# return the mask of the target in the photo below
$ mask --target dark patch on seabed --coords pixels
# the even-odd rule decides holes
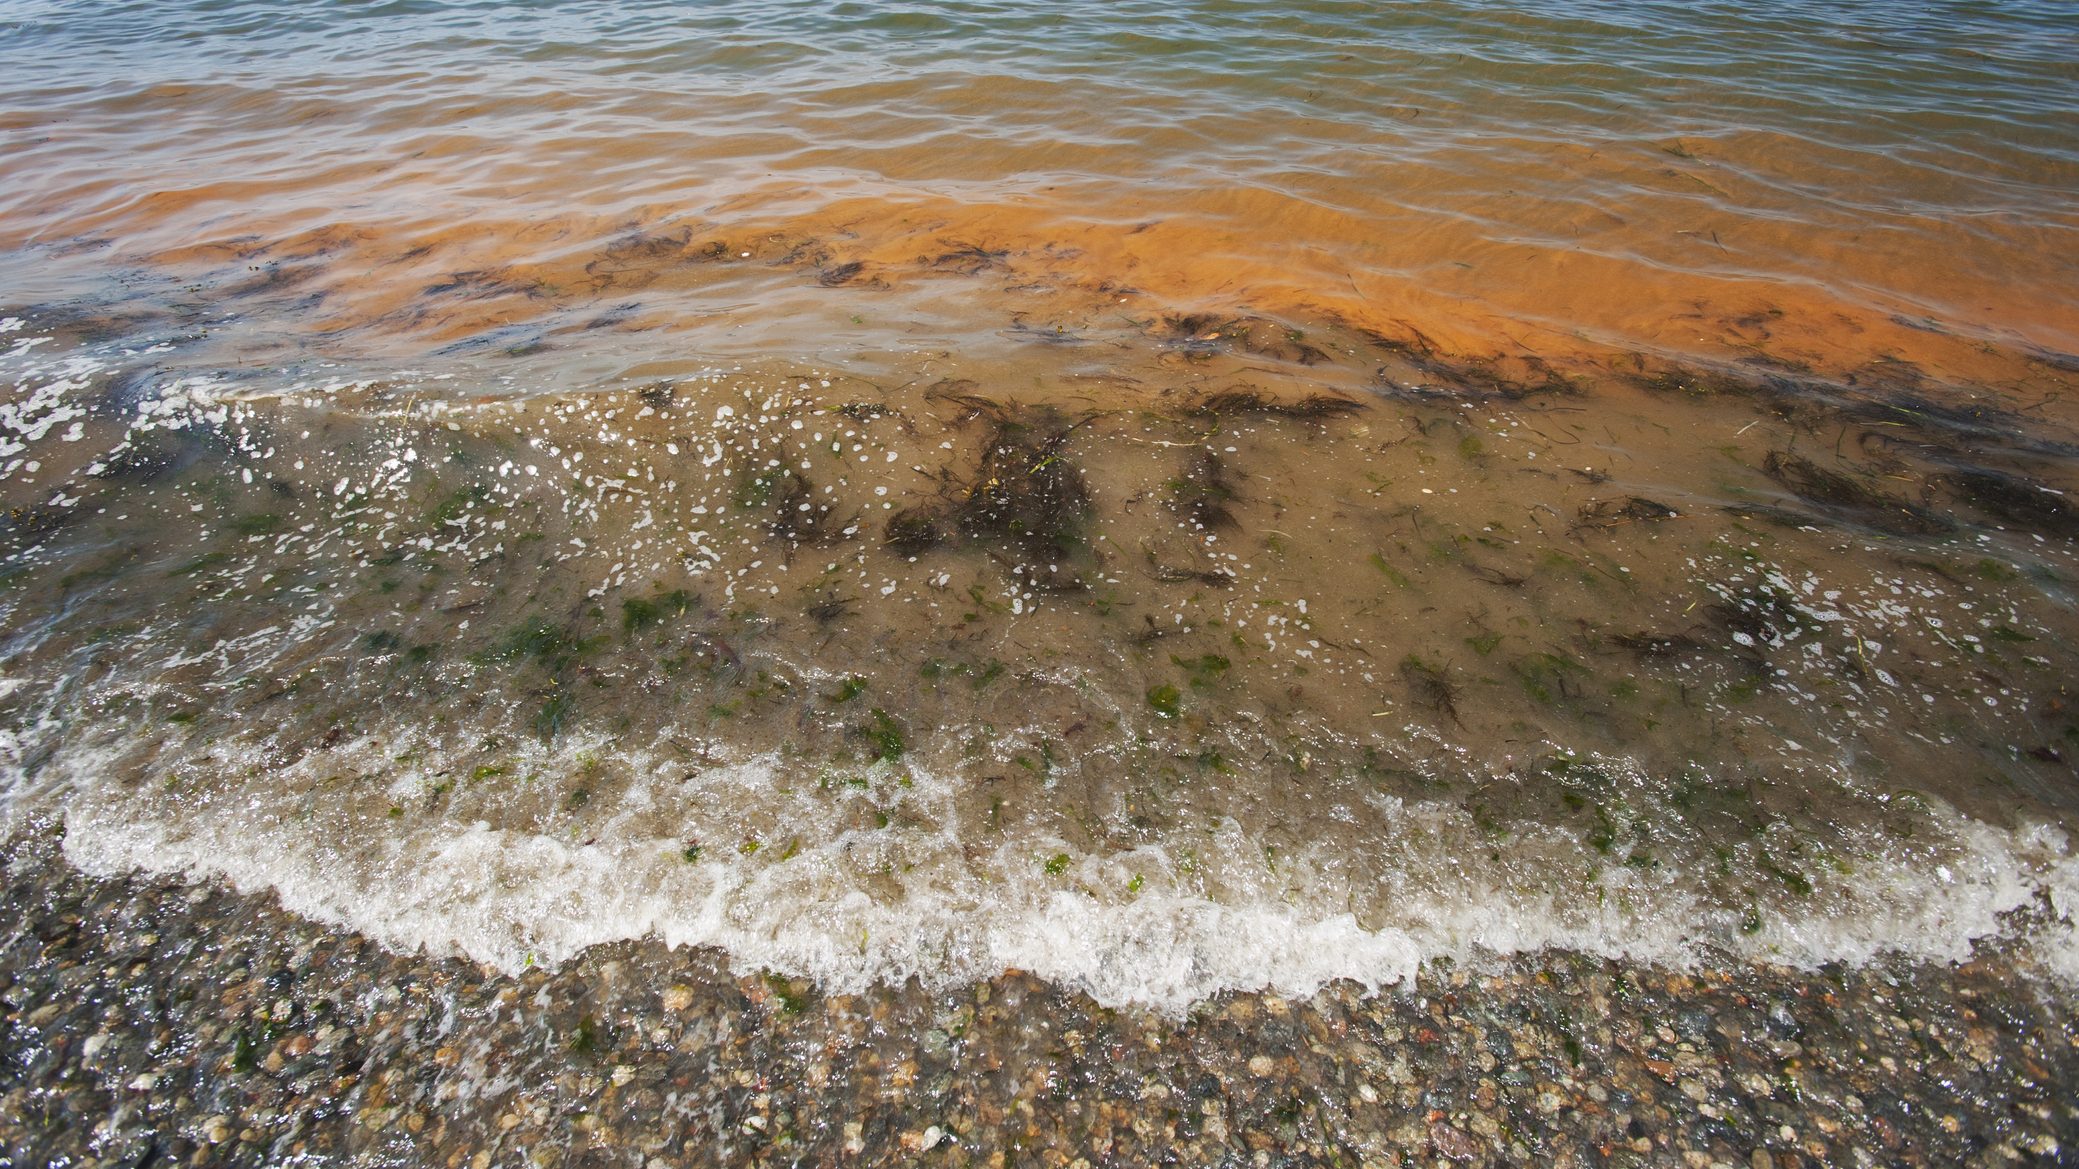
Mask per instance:
[[[0,929],[0,1162],[12,1166],[418,1165],[456,1167],[823,1165],[1071,1166],[1734,1165],[1744,1167],[2065,1165],[2079,1146],[2079,1023],[2068,1003],[2007,981],[1997,960],[1801,972],[1745,965],[1689,975],[1556,953],[1471,969],[1432,963],[1417,984],[1369,998],[1340,983],[1297,1002],[1258,994],[1223,994],[1178,1019],[1110,1009],[1016,971],[942,994],[905,986],[837,996],[777,975],[730,976],[713,954],[630,942],[597,948],[563,967],[502,977],[465,962],[398,954],[212,886],[83,876],[58,857],[49,828],[18,836],[6,849]]]

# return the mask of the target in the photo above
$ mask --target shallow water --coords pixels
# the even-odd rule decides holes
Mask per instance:
[[[2070,4],[1816,6],[1423,4],[1383,5],[718,5],[693,16],[625,13],[619,6],[396,5],[312,12],[302,5],[17,5],[5,38],[9,189],[0,199],[7,282],[23,295],[56,296],[121,272],[126,297],[183,302],[194,279],[279,343],[418,353],[500,323],[504,342],[556,334],[634,301],[614,327],[679,329],[701,351],[780,353],[916,342],[915,326],[966,345],[980,332],[965,295],[917,288],[916,264],[968,245],[1018,254],[1034,315],[1048,311],[1039,283],[1130,286],[1190,308],[1326,309],[1380,327],[1401,319],[1454,348],[1562,355],[1595,346],[1855,363],[1885,354],[1971,367],[1978,343],[2079,351],[2071,289],[2079,144],[2068,117],[2079,88]],[[796,258],[792,279],[769,281],[767,264],[701,267],[655,247],[683,232],[732,240],[730,255]],[[826,273],[861,262],[854,283],[895,285],[866,297],[800,289],[801,260]]]
[[[323,14],[242,4],[191,9],[18,5],[0,43],[9,188],[0,198],[5,530],[4,816],[63,815],[69,856],[90,869],[212,872],[400,946],[451,947],[510,970],[648,933],[845,987],[1034,970],[1110,1001],[1180,1006],[1225,988],[1395,981],[1428,957],[1558,946],[1672,962],[1954,957],[2033,904],[2034,962],[2076,974],[2073,774],[2074,368],[2071,12],[2058,5],[1969,6],[1904,23],[1888,8],[1818,11],[1472,5],[1050,9],[723,6],[678,23],[567,4],[531,13],[409,5]]]

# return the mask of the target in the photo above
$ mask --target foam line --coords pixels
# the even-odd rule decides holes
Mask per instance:
[[[1104,1006],[1139,1005],[1174,1012],[1220,992],[1268,988],[1298,996],[1339,978],[1378,988],[1412,978],[1425,960],[1560,949],[1692,968],[1723,954],[1808,967],[1832,961],[1866,962],[1886,954],[1945,961],[1965,958],[1975,940],[2000,934],[2003,915],[2045,896],[2064,918],[2038,928],[2026,947],[2051,975],[2079,975],[2079,945],[2069,915],[2079,900],[2079,861],[2062,831],[2044,825],[2002,830],[1938,807],[1933,814],[1942,841],[1865,854],[1853,879],[1821,887],[1798,912],[1775,915],[1760,930],[1743,930],[1737,913],[1708,899],[1684,873],[1604,872],[1590,897],[1555,882],[1512,881],[1472,865],[1452,876],[1409,869],[1396,890],[1354,889],[1330,876],[1280,893],[1234,881],[1206,891],[1175,875],[1160,849],[1079,859],[1054,882],[1033,876],[1033,841],[1015,841],[967,861],[951,827],[921,842],[896,896],[872,890],[847,859],[861,843],[852,832],[832,831],[782,863],[725,849],[687,864],[673,840],[626,830],[645,809],[632,808],[587,843],[478,824],[372,834],[347,842],[247,802],[210,799],[178,809],[100,792],[67,808],[65,854],[87,872],[108,875],[134,870],[222,880],[243,892],[276,894],[287,909],[360,932],[396,949],[462,954],[506,972],[563,961],[597,944],[652,935],[673,946],[716,946],[742,971],[773,968],[845,993],[916,977],[928,985],[958,984],[1017,967],[1088,993]],[[1451,834],[1465,813],[1441,804],[1404,808],[1407,831]],[[759,758],[726,770],[716,783],[769,786],[776,761]],[[1391,920],[1360,923],[1349,904],[1390,904]],[[1517,846],[1533,855],[1564,855],[1558,836]],[[1247,835],[1230,823],[1225,847],[1246,846]],[[1131,872],[1156,875],[1128,895]]]

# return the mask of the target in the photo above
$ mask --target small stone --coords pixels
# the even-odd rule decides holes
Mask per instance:
[[[1269,1057],[1262,1055],[1255,1055],[1248,1060],[1248,1068],[1251,1074],[1260,1077],[1268,1076],[1273,1069],[1274,1063]]]
[[[1439,1121],[1431,1124],[1429,1133],[1431,1141],[1439,1155],[1454,1160],[1470,1160],[1478,1154],[1479,1147],[1470,1134]]]
[[[684,1010],[691,1005],[694,995],[691,988],[682,984],[676,984],[669,987],[663,992],[662,1001],[665,1008],[675,1012]]]

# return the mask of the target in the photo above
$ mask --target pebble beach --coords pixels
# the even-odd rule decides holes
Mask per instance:
[[[1426,968],[1416,983],[1377,996],[1334,984],[1307,998],[1225,994],[1178,1016],[1108,1009],[1014,970],[947,995],[910,986],[835,997],[779,975],[732,977],[714,955],[631,942],[598,948],[556,970],[502,977],[466,962],[395,954],[216,887],[82,877],[34,837],[8,847],[0,972],[8,1076],[0,1147],[12,1165],[228,1165],[631,1166],[946,1164],[952,1166],[1269,1165],[1980,1166],[2065,1164],[2078,1135],[2079,1022],[2064,1002],[2013,986],[1995,955],[1955,967],[1896,965],[1811,971],[1737,966],[1698,976],[1556,953],[1475,968]]]

